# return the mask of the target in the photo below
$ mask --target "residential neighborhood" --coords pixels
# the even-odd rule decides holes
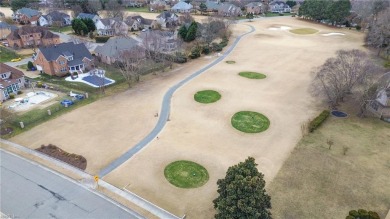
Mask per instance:
[[[390,171],[390,2],[386,0],[361,1],[349,0],[320,1],[316,0],[150,0],[98,0],[48,0],[42,1],[10,0],[0,2],[0,185],[0,218],[208,218],[311,219],[315,218],[390,219]]]

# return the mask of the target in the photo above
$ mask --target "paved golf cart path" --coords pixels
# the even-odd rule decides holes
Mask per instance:
[[[159,119],[156,125],[152,131],[144,138],[138,143],[129,150],[112,162],[105,167],[99,172],[99,176],[102,178],[125,162],[142,149],[158,136],[161,131],[169,120],[170,112],[171,99],[174,93],[177,89],[181,87],[185,84],[214,66],[219,63],[229,55],[234,49],[243,37],[255,31],[255,28],[251,25],[246,25],[250,27],[250,31],[247,32],[239,36],[224,54],[214,61],[181,81],[170,88],[165,94],[163,98],[161,110],[159,114]]]

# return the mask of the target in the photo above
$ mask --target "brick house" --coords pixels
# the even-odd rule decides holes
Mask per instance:
[[[46,46],[60,43],[60,38],[58,35],[54,34],[45,28],[37,26],[23,26],[18,29],[11,31],[11,33],[6,38],[10,47],[21,48],[29,46],[39,46],[41,45]]]
[[[246,5],[245,4],[246,12],[246,13],[257,14],[261,14],[265,12],[263,11],[265,11],[261,2],[252,2],[250,3]]]
[[[93,64],[93,59],[91,54],[88,50],[84,44],[74,44],[72,41],[67,43],[62,43],[57,45],[53,45],[48,47],[40,47],[37,52],[33,59],[37,69],[47,74],[57,76],[63,76],[70,72],[71,73],[75,72],[82,73],[85,69],[89,69]]]
[[[2,102],[9,98],[11,93],[17,94],[18,91],[23,88],[25,83],[24,74],[23,72],[19,70],[7,65],[3,63],[0,63],[0,102]]]
[[[39,11],[33,9],[27,8],[20,8],[22,9],[18,9],[13,15],[13,19],[18,22],[24,24],[28,24],[37,25],[37,22],[41,14]]]

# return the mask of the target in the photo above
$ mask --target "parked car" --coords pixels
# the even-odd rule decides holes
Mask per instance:
[[[85,98],[84,95],[78,94],[74,97],[78,100],[81,100]]]
[[[63,100],[59,103],[62,103],[60,104],[66,107],[69,106],[73,105],[75,103],[73,101],[68,99],[65,99]]]
[[[12,59],[11,62],[17,62],[23,60],[20,58],[14,58],[16,59]]]

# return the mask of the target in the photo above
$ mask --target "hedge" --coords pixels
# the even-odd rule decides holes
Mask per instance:
[[[312,132],[316,129],[329,117],[330,113],[330,111],[326,110],[325,109],[322,113],[313,120],[310,122],[309,127],[309,131]]]
[[[95,39],[96,43],[106,43],[110,37],[108,36],[96,36]]]
[[[348,219],[380,219],[379,215],[376,212],[364,210],[365,209],[359,209],[358,211],[354,210],[349,211],[349,215],[345,218]]]

